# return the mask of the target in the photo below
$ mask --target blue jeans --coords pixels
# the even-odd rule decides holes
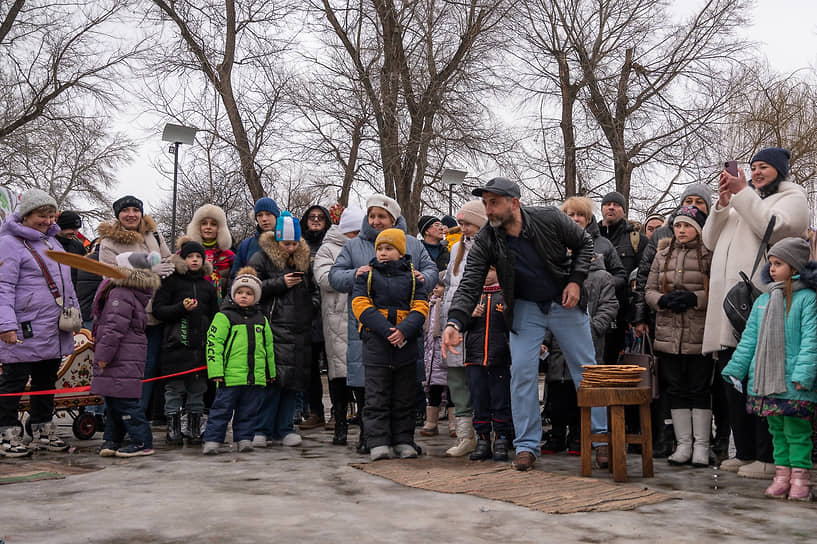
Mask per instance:
[[[295,410],[296,392],[275,384],[264,387],[263,396],[255,423],[255,434],[263,435],[270,440],[280,440],[288,434],[294,433],[293,419]]]
[[[203,438],[207,442],[213,442],[224,443],[228,424],[232,419],[233,425],[233,438],[234,442],[253,439],[254,428],[263,391],[263,387],[249,385],[228,387],[221,385],[217,389],[213,403],[210,410]]]
[[[514,331],[510,335],[510,346],[512,359],[511,374],[511,405],[516,436],[514,443],[517,453],[524,451],[537,455],[542,434],[542,427],[539,406],[538,377],[540,350],[546,329],[550,330],[562,350],[575,387],[581,383],[582,365],[596,365],[594,347],[591,336],[589,316],[578,308],[566,309],[557,303],[551,303],[548,314],[544,313],[535,302],[517,299],[514,305]],[[606,412],[603,407],[591,409],[591,430],[595,433],[603,433],[607,431]]]
[[[144,374],[144,379],[154,378],[158,375],[159,369],[159,355],[161,350],[161,346],[163,333],[163,325],[159,324],[146,327],[145,332],[147,339],[147,349],[146,364]],[[143,411],[147,412],[153,390],[154,382],[149,382],[142,385],[142,393],[140,403]]]
[[[103,440],[117,444],[122,444],[126,434],[130,436],[132,443],[141,444],[146,448],[153,448],[153,438],[151,428],[139,403],[139,399],[133,398],[122,398],[105,396],[106,419]]]

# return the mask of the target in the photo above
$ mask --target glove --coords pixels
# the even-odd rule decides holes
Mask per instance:
[[[151,271],[153,272],[162,278],[164,278],[172,274],[175,269],[175,267],[173,263],[165,261],[166,262],[161,262],[151,267]]]
[[[659,308],[663,309],[667,309],[672,302],[673,304],[674,298],[674,292],[670,292],[663,295],[659,298],[658,303]]]
[[[667,308],[671,310],[674,313],[681,313],[694,306],[697,304],[697,298],[695,294],[689,291],[683,290],[678,290],[667,294],[670,298],[667,304]]]

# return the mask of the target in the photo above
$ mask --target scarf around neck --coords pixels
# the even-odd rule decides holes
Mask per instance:
[[[765,311],[762,318],[758,334],[753,384],[753,394],[760,396],[769,396],[787,392],[787,386],[785,378],[785,326],[786,312],[783,288],[783,282],[774,282],[769,285],[769,297]],[[797,280],[792,283],[792,292],[807,287],[801,281]]]

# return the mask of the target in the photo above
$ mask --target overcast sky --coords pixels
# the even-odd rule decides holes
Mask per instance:
[[[759,43],[761,53],[768,57],[773,68],[782,73],[792,72],[805,67],[817,67],[817,0],[757,0],[750,19],[755,22],[745,30],[745,38]],[[152,207],[172,193],[172,182],[162,178],[161,174],[152,167],[151,163],[160,160],[166,161],[168,170],[172,168],[173,156],[167,153],[168,144],[161,141],[161,133],[152,134],[145,127],[154,119],[141,119],[124,115],[121,122],[122,129],[128,131],[132,138],[139,139],[140,143],[135,162],[121,169],[118,176],[121,181],[114,195],[132,194],[144,200],[149,214]],[[676,5],[680,12],[695,6],[688,0],[677,0]],[[185,146],[181,146],[181,153],[184,153]]]

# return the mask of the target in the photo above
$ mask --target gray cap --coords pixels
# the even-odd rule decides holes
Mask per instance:
[[[487,182],[487,184],[482,187],[474,189],[471,193],[475,196],[482,197],[483,191],[502,196],[507,196],[517,198],[521,197],[519,186],[514,182],[507,178],[501,177],[495,177]]]
[[[680,204],[683,205],[683,201],[689,196],[700,196],[707,204],[708,209],[706,210],[707,214],[711,211],[713,192],[707,185],[699,183],[695,183],[687,186],[683,192],[680,199]]]
[[[48,206],[53,207],[56,212],[57,204],[56,200],[43,190],[33,188],[22,194],[17,211],[21,217],[25,216],[37,209],[41,207]]]
[[[772,246],[768,254],[769,257],[776,257],[786,263],[799,272],[804,270],[809,260],[810,254],[810,247],[808,242],[804,238],[789,237],[781,240]]]
[[[611,191],[604,196],[602,200],[602,206],[608,203],[613,202],[619,204],[623,209],[627,210],[627,204],[626,200],[622,194],[616,191]]]

